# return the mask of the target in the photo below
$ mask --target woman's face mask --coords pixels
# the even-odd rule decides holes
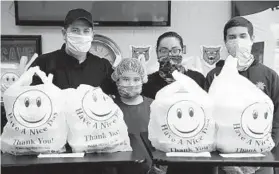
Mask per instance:
[[[91,43],[93,39],[92,35],[81,35],[68,32],[67,34],[66,32],[66,45],[70,52],[71,52],[76,55],[80,54],[81,53],[85,53],[89,51],[91,47]]]
[[[184,73],[185,69],[181,64],[182,60],[182,56],[178,55],[180,56],[171,56],[159,57],[159,72],[160,76],[168,82],[170,82],[174,81],[173,76],[172,78],[172,73],[174,70],[178,70],[179,72]]]

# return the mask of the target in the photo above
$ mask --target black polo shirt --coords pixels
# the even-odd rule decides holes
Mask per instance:
[[[48,75],[50,73],[54,75],[53,82],[55,85],[62,89],[71,88],[77,88],[81,84],[85,84],[90,85],[96,87],[100,86],[105,93],[110,94],[116,94],[117,89],[115,83],[112,81],[111,76],[113,70],[111,65],[107,59],[103,59],[90,53],[87,53],[87,58],[81,63],[75,58],[69,55],[65,51],[65,43],[61,49],[56,51],[41,55],[32,63],[31,67],[37,66]],[[39,78],[34,76],[32,85],[40,84],[43,82]]]

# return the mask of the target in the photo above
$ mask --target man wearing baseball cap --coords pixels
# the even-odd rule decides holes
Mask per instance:
[[[88,52],[91,46],[94,34],[93,29],[94,27],[91,13],[83,9],[73,9],[68,12],[64,21],[64,25],[62,31],[63,38],[65,42],[60,49],[53,52],[47,53],[40,56],[35,60],[31,66],[39,66],[41,70],[48,74],[50,73],[54,75],[53,82],[54,84],[62,89],[69,88],[77,88],[81,84],[87,84],[95,87],[100,86],[105,93],[110,94],[116,94],[117,89],[114,82],[111,79],[111,74],[113,70],[111,65],[107,59],[103,59]],[[32,85],[40,84],[41,80],[34,76]]]

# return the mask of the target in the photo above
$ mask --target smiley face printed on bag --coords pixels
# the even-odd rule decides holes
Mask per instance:
[[[86,92],[82,100],[82,106],[84,111],[91,119],[99,121],[103,121],[108,119],[112,117],[114,109],[116,108],[113,103],[111,98],[103,93],[100,88],[97,88]]]
[[[243,131],[249,136],[253,138],[262,138],[266,136],[269,132],[271,129],[272,125],[272,121],[273,115],[271,110],[268,104],[266,103],[254,103],[246,108],[242,114],[241,123]]]
[[[16,73],[12,72],[7,72],[3,74],[1,78],[1,91],[4,92],[5,90],[6,89],[10,87],[13,83],[19,79],[19,77]]]
[[[19,95],[15,101],[13,108],[13,112],[16,120],[23,126],[30,128],[33,128],[38,127],[44,124],[48,121],[51,116],[52,112],[52,104],[50,98],[43,92],[39,90],[29,90]]]
[[[184,100],[186,101],[180,101],[171,106],[168,112],[167,121],[169,127],[174,134],[180,137],[187,138],[193,137],[195,136],[201,131],[205,124],[205,115],[203,110],[200,105],[192,101],[188,101]]]

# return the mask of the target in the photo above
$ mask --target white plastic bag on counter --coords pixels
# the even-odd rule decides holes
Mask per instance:
[[[217,137],[216,141],[218,150],[223,153],[261,153],[269,151],[274,147],[274,143],[271,137],[271,133],[274,107],[270,98],[262,91],[246,78],[239,74],[237,68],[237,59],[229,56],[226,60],[221,72],[214,80],[209,90],[209,95],[215,103],[213,115],[217,125]]]
[[[64,146],[66,143],[67,133],[67,129],[65,117],[61,110],[63,110],[63,99],[61,96],[61,91],[59,88],[52,84],[52,75],[47,76],[37,67],[33,67],[27,71],[14,83],[6,90],[3,97],[4,99],[4,105],[8,122],[5,126],[1,139],[2,144],[1,151],[16,155],[61,152],[65,150]],[[37,74],[42,80],[44,84],[34,86],[30,86],[34,74]]]
[[[68,89],[64,91],[65,98],[68,100],[67,105],[67,122],[69,126],[69,130],[68,141],[74,152],[107,152],[128,151],[132,151],[130,144],[130,140],[128,134],[127,127],[125,123],[123,118],[123,114],[119,107],[114,103],[112,99],[108,96],[98,87],[94,87],[87,85],[81,85],[76,89]]]
[[[165,152],[210,152],[214,150],[215,123],[212,117],[213,104],[210,99],[207,93],[202,89],[199,86],[195,81],[181,73],[174,71],[173,76],[176,81],[159,90],[151,106],[151,110],[150,121],[148,127],[148,137],[152,144],[155,148]]]

